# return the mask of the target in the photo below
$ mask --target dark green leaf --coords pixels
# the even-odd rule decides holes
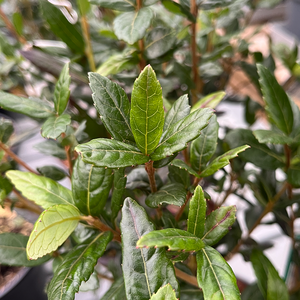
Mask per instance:
[[[93,164],[99,167],[118,168],[125,167],[137,164],[142,164],[148,161],[149,157],[140,152],[137,148],[128,144],[123,143],[119,141],[106,139],[95,139],[85,144],[78,145],[75,149],[82,157],[83,161]]]
[[[190,202],[188,218],[187,231],[191,233],[200,238],[204,237],[203,236],[204,231],[205,227],[206,211],[206,201],[205,199],[203,190],[202,190],[201,186],[197,186],[197,187],[194,192],[194,194]]]
[[[189,102],[188,95],[184,95],[174,102],[174,103],[167,113],[165,117],[165,119],[163,131],[167,131],[170,127],[190,114],[190,107]]]
[[[240,300],[240,292],[237,286],[235,275],[230,267],[218,251],[208,246],[197,253],[197,278],[199,286],[203,289],[204,299],[220,299]]]
[[[69,74],[69,63],[66,63],[61,72],[58,80],[55,87],[54,96],[54,103],[56,112],[60,115],[64,112],[67,106],[70,94],[70,89],[69,89],[71,78]]]
[[[144,37],[146,31],[150,25],[153,17],[153,13],[150,8],[144,7],[137,11],[132,11],[123,13],[116,17],[114,21],[114,30],[116,35],[120,40],[124,40],[129,44],[133,44]]]
[[[112,284],[110,288],[106,293],[101,299],[102,300],[126,300],[125,286],[124,283],[123,277],[120,277]]]
[[[125,174],[125,168],[120,168],[122,169],[115,169],[114,172],[114,184],[111,201],[111,211],[112,211],[111,216],[112,222],[116,218],[122,206],[124,200],[123,195],[125,190],[127,179],[126,175]]]
[[[265,300],[265,299],[262,295],[259,289],[257,284],[255,283],[256,284],[249,285],[244,289],[241,296],[242,300],[253,300],[251,299],[260,300]]]
[[[67,159],[65,150],[61,147],[54,141],[45,141],[32,146],[40,152],[46,155],[54,156],[59,158],[63,160],[65,160]]]
[[[151,156],[151,159],[158,160],[171,155],[175,152],[177,152],[185,148],[187,143],[192,140],[196,138],[200,134],[201,130],[207,126],[208,122],[212,115],[212,111],[209,109],[199,109],[182,119],[176,123],[174,125],[170,126],[168,130],[163,132],[161,139],[157,147],[154,152]]]
[[[130,122],[134,137],[138,147],[145,154],[149,154],[153,152],[158,144],[163,131],[164,121],[164,113],[161,87],[152,68],[149,64],[144,69],[136,80],[133,87],[131,102]]]
[[[21,234],[11,233],[2,233],[0,236],[0,265],[18,266],[33,267],[42,264],[50,259],[49,255],[37,260],[28,260],[26,253],[26,245],[28,241],[28,237]]]
[[[136,10],[136,0],[125,0],[127,1],[121,0],[91,0],[89,1],[93,4],[98,5],[101,7],[107,8],[115,10],[124,11],[132,11]]]
[[[14,185],[25,197],[46,209],[56,204],[73,204],[73,201],[71,191],[54,181],[48,178],[36,175],[32,173],[28,172],[23,172],[15,170],[11,170],[6,173],[6,176],[11,180]]]
[[[272,73],[268,69],[261,65],[258,65],[258,72],[260,76],[260,83],[265,102],[266,102],[266,109],[268,113],[270,118],[278,128],[287,134],[290,134],[293,128],[293,112],[290,103],[289,99],[283,88],[279,85],[276,79]]]
[[[155,230],[154,226],[148,219],[148,217],[144,209],[131,199],[127,198],[124,203],[122,211],[121,231],[122,233],[122,254],[123,260],[122,265],[127,299],[131,299],[148,300],[160,287],[170,283],[173,288],[177,291],[177,297],[179,296],[178,291],[179,287],[176,278],[172,262],[166,257],[165,250],[152,248],[148,249],[137,249],[136,246],[137,241],[144,235],[154,230]]]
[[[208,126],[202,130],[200,136],[191,143],[190,157],[191,165],[195,171],[201,172],[205,167],[207,163],[216,151],[218,137],[218,133],[219,125],[217,121],[216,115],[213,115],[209,122]]]
[[[215,159],[200,173],[200,177],[207,177],[213,174],[218,170],[221,168],[222,168],[229,164],[230,162],[229,160],[235,158],[233,157],[237,157],[238,153],[244,151],[250,147],[251,146],[245,145],[230,150]]]
[[[173,228],[165,229],[154,231],[142,236],[137,243],[137,247],[153,247],[157,248],[162,247],[169,247],[169,250],[199,251],[201,249],[205,247],[205,245],[201,239],[196,237],[195,235],[189,232],[182,230]]]
[[[169,178],[172,183],[178,183],[184,186],[186,190],[187,189],[188,189],[191,184],[190,182],[190,178],[189,174],[186,170],[173,165],[174,164],[170,164],[168,167],[169,172],[168,175]]]
[[[72,205],[55,205],[45,210],[40,216],[36,222],[32,231],[26,248],[27,256],[30,259],[36,259],[52,252],[56,250],[66,240],[76,227],[80,219],[80,214],[77,208]]]
[[[183,6],[178,3],[171,0],[163,0],[161,1],[165,8],[171,12],[171,13],[183,16],[183,17],[187,17],[191,22],[196,22],[196,20],[194,16],[189,12],[191,11],[184,6]]]
[[[90,86],[93,92],[93,99],[96,107],[101,117],[101,119],[107,129],[113,138],[123,142],[135,142],[130,125],[130,121],[129,117],[130,111],[130,104],[126,94],[122,88],[117,84],[111,81],[107,78],[100,75],[96,73],[89,73]]]
[[[178,159],[174,159],[171,164],[173,166],[183,169],[189,173],[190,174],[194,176],[199,178],[199,174],[198,174],[189,166],[184,162],[182,160]]]
[[[62,169],[55,166],[42,166],[44,167],[37,168],[38,172],[42,174],[42,175],[51,179],[57,181],[64,179],[67,175],[65,171]]]
[[[146,204],[150,207],[157,207],[162,204],[170,204],[178,206],[182,206],[184,204],[186,196],[186,191],[185,187],[181,184],[177,183],[173,183],[165,185],[157,192],[149,195],[146,200]]]
[[[149,299],[152,300],[178,300],[174,291],[171,285],[169,284],[167,284],[159,289],[156,294],[152,295],[153,296]]]
[[[56,116],[58,117],[55,116],[48,118],[42,127],[42,136],[46,138],[57,139],[61,134],[66,132],[67,126],[70,125],[71,121],[71,116],[67,114],[62,114],[64,115]]]
[[[92,236],[84,242],[74,247],[64,258],[63,262],[55,272],[47,290],[48,298],[50,300],[73,300],[77,291],[78,293],[81,282],[88,280],[93,272],[98,259],[103,255],[109,242],[112,240],[112,232],[104,232],[97,235]]]
[[[11,183],[8,179],[1,176],[1,173],[0,176],[0,205],[4,206],[3,205],[3,202],[12,190],[13,187]]]
[[[298,188],[300,187],[300,169],[294,169],[292,168],[294,167],[290,168],[289,169],[287,172],[287,180],[293,187]]]
[[[293,139],[281,133],[278,133],[271,130],[257,130],[253,131],[254,136],[256,137],[259,142],[259,143],[263,143],[282,144],[291,144],[293,141]]]
[[[172,155],[167,157],[153,162],[153,167],[156,168],[161,168],[167,165],[175,159],[178,154],[179,153],[175,153]]]
[[[202,108],[209,108],[214,109],[222,100],[225,96],[227,94],[223,91],[219,91],[208,95],[201,99],[193,106],[191,111],[193,112],[194,111],[197,109]]]
[[[244,61],[242,61],[238,63],[242,69],[252,82],[255,85],[259,92],[262,92],[260,91],[259,76],[257,70],[257,69],[256,65],[250,64]]]
[[[74,202],[77,207],[82,213],[86,215],[99,216],[101,212],[107,201],[110,190],[112,186],[113,178],[113,174],[112,169],[108,169],[97,167],[91,164],[84,163],[79,157],[74,166],[72,178],[72,191]]]
[[[7,93],[0,91],[0,106],[5,109],[11,111],[23,114],[33,118],[46,118],[50,117],[54,115],[54,110],[50,103],[36,98],[26,98],[20,97]]]
[[[226,207],[221,207],[212,212],[206,219],[205,226],[204,234],[202,238],[202,239],[205,243],[206,244],[211,246],[217,243],[223,237],[227,234],[229,230],[235,221],[236,207],[234,206],[230,206]]]
[[[3,144],[7,143],[14,130],[12,122],[9,120],[4,118],[0,118],[0,142],[4,143]]]

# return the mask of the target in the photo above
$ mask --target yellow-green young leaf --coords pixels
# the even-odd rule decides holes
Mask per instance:
[[[27,256],[30,259],[36,259],[52,252],[56,250],[59,246],[63,244],[76,227],[80,219],[80,215],[79,210],[75,207],[71,205],[55,205],[44,211],[40,216],[36,222],[34,226],[33,230],[31,234],[26,248]]]
[[[250,148],[250,146],[246,145],[239,147],[228,151],[222,155],[213,160],[200,174],[200,177],[206,177],[211,175],[221,168],[222,168],[229,164],[230,162],[229,160],[237,156],[240,152],[244,151],[248,148]]]
[[[62,133],[66,132],[67,127],[71,122],[71,116],[66,114],[63,114],[65,115],[51,117],[46,120],[42,127],[42,136],[46,138],[57,139]]]
[[[133,44],[144,37],[147,30],[151,23],[153,16],[153,12],[150,8],[144,7],[139,10],[128,12],[123,13],[116,17],[113,24],[115,33],[119,40],[123,40],[132,45]]]
[[[161,87],[152,68],[149,64],[144,69],[136,80],[133,87],[131,102],[130,123],[135,140],[138,147],[144,154],[151,154],[158,144],[163,131],[164,121],[164,113]]]
[[[71,191],[59,184],[53,180],[40,176],[34,174],[29,172],[23,172],[15,170],[11,170],[6,173],[6,176],[9,178],[16,188],[18,190],[27,198],[33,201],[38,205],[46,209],[56,204],[73,204],[72,194]]]
[[[214,109],[222,100],[225,96],[227,94],[223,91],[219,91],[221,92],[216,92],[208,95],[203,98],[200,100],[192,107],[191,112],[192,112],[200,108],[209,108]]]
[[[195,235],[189,232],[182,230],[173,228],[164,229],[150,232],[147,234],[142,236],[137,243],[137,247],[153,247],[157,248],[164,247],[169,247],[169,250],[198,251],[206,246],[201,239],[196,237]]]
[[[66,63],[61,72],[58,80],[55,87],[54,95],[54,99],[55,109],[58,114],[61,115],[65,110],[66,109],[70,94],[70,89],[69,89],[71,78],[69,74],[69,63]]]
[[[204,197],[204,193],[201,187],[202,186],[197,186],[196,190],[195,188],[194,194],[190,202],[189,210],[188,219],[187,231],[191,233],[200,238],[203,236],[205,222],[206,216],[206,201]]]
[[[22,16],[19,12],[15,12],[12,17],[13,24],[18,34],[21,35],[23,34],[23,20]]]
[[[150,300],[177,300],[176,294],[175,293],[171,285],[169,284],[167,284],[159,289],[156,294],[153,295]]]
[[[200,287],[203,291],[204,297],[205,300],[210,300],[214,299],[219,300],[223,300],[227,299],[234,300],[241,300],[240,292],[237,286],[235,275],[230,267],[218,251],[208,246],[199,251],[196,256],[197,262],[197,280]]]

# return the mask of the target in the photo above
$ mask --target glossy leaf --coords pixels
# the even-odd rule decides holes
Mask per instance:
[[[164,185],[160,190],[155,193],[149,195],[146,199],[146,204],[150,207],[154,208],[160,206],[158,205],[166,204],[170,204],[178,206],[182,206],[184,204],[186,197],[186,191],[185,187],[181,184],[177,183],[169,183],[171,184]]]
[[[91,237],[84,242],[74,247],[64,258],[63,262],[55,272],[47,290],[48,298],[50,300],[73,300],[77,291],[78,293],[81,282],[88,280],[93,272],[98,260],[104,253],[108,244],[112,238],[112,232],[104,232],[99,234],[98,234]]]
[[[42,174],[42,175],[51,179],[57,181],[64,179],[67,175],[65,171],[62,169],[55,166],[51,166],[51,165],[49,166],[45,166],[38,168],[37,167],[38,172]]]
[[[0,106],[4,109],[26,115],[32,118],[39,118],[41,119],[50,117],[54,115],[54,110],[50,103],[46,101],[35,98],[24,98],[0,91]]]
[[[201,187],[202,186],[197,186],[197,187],[194,192],[194,194],[190,202],[189,210],[187,227],[187,231],[191,233],[200,238],[204,237],[203,236],[205,226],[206,214],[206,201],[204,195],[204,193]]]
[[[131,199],[126,198],[122,210],[121,233],[122,231],[122,254],[123,260],[122,265],[127,299],[149,300],[151,297],[160,287],[170,283],[173,288],[177,291],[177,297],[179,296],[178,291],[179,287],[176,278],[172,262],[166,257],[165,250],[152,248],[148,249],[137,249],[136,246],[137,241],[144,235],[154,230],[154,226],[148,219],[148,217],[144,209]]]
[[[241,146],[244,144],[248,144],[251,148],[244,152],[240,153],[240,157],[247,162],[251,162],[257,166],[266,169],[273,170],[279,167],[283,167],[284,165],[283,159],[276,152],[265,145],[259,143],[250,130],[244,129],[237,129],[228,133],[225,139],[231,148]]]
[[[46,209],[56,204],[73,204],[73,201],[71,191],[54,181],[48,178],[39,176],[29,172],[23,172],[15,170],[11,170],[6,173],[6,175],[11,181],[14,185],[16,189],[20,191],[23,195],[25,197]]]
[[[67,63],[63,68],[61,72],[58,80],[55,86],[54,97],[53,101],[54,101],[55,108],[56,112],[60,115],[64,112],[67,106],[70,94],[70,87],[69,89],[71,78],[69,74],[69,64]]]
[[[76,206],[82,213],[86,215],[99,216],[101,212],[107,201],[110,190],[112,186],[113,178],[113,174],[112,169],[108,169],[97,167],[91,164],[84,163],[79,157],[74,166],[72,177],[72,191],[74,202]]]
[[[245,151],[245,150],[250,147],[247,145],[245,145],[240,147],[232,149],[228,151],[222,155],[213,160],[200,174],[200,177],[206,177],[211,175],[221,168],[222,168],[229,164],[230,162],[229,160],[235,158],[233,157],[237,157],[239,152]]]
[[[178,153],[174,153],[173,155],[167,157],[153,162],[153,167],[156,168],[161,168],[169,164],[170,163],[177,157]]]
[[[182,230],[173,228],[169,228],[165,229],[154,231],[142,236],[137,243],[137,247],[153,247],[157,248],[162,247],[168,247],[169,250],[194,251],[198,251],[206,246],[201,239],[196,237],[195,235],[189,232]]]
[[[31,234],[26,248],[27,256],[30,259],[36,259],[52,252],[56,250],[59,246],[63,244],[68,237],[73,231],[76,227],[80,219],[80,214],[77,208],[72,205],[55,205],[45,210],[40,216],[36,222],[33,229]]]
[[[113,26],[114,26],[114,31],[119,40],[123,40],[132,45],[133,44],[144,37],[146,31],[150,25],[153,17],[153,13],[151,9],[146,7],[144,7],[137,11],[127,12],[121,14],[115,18]]]
[[[152,160],[158,160],[170,155],[181,150],[185,148],[187,143],[192,140],[199,136],[201,130],[207,126],[208,122],[212,115],[212,111],[209,109],[199,109],[182,119],[176,123],[174,125],[170,126],[168,130],[164,132],[158,145],[151,157]]]
[[[293,139],[283,134],[275,132],[271,130],[256,130],[252,132],[256,138],[259,142],[260,143],[282,144],[291,144],[293,141]]]
[[[112,284],[110,288],[106,293],[101,299],[102,300],[126,300],[125,288],[124,281],[123,277],[120,277]]]
[[[290,103],[289,99],[284,90],[278,83],[274,76],[268,69],[261,65],[258,65],[258,72],[260,76],[260,83],[265,102],[266,102],[266,109],[268,113],[270,118],[278,128],[287,134],[290,134],[293,128],[293,112]]]
[[[183,161],[179,159],[175,159],[171,162],[171,166],[172,165],[178,168],[183,169],[189,173],[190,174],[194,176],[199,178],[199,174],[198,174],[188,165]]]
[[[67,126],[71,124],[71,116],[67,114],[63,114],[63,115],[51,117],[46,120],[42,127],[42,136],[46,138],[57,139],[61,134],[66,132]]]
[[[0,233],[0,265],[18,266],[33,267],[44,263],[50,259],[49,255],[37,260],[28,260],[26,253],[26,245],[28,241],[28,237],[21,234],[11,233]]]
[[[191,111],[192,112],[200,108],[209,108],[213,109],[222,101],[226,94],[224,91],[220,91],[218,92],[212,93],[199,100],[192,108]]]
[[[148,161],[149,157],[140,152],[136,147],[115,140],[103,139],[96,139],[84,144],[78,145],[75,149],[81,156],[83,161],[87,163],[93,164],[98,167],[119,168],[125,167],[138,164],[142,164]]]
[[[136,80],[133,87],[131,102],[130,122],[134,137],[138,147],[144,154],[149,154],[153,152],[158,144],[163,131],[164,121],[164,113],[161,87],[152,68],[149,64],[144,69]]]
[[[191,166],[198,172],[204,170],[207,163],[216,151],[218,137],[218,133],[219,125],[217,121],[216,115],[213,115],[209,122],[208,126],[202,130],[200,136],[191,143],[190,156]]]
[[[127,1],[121,0],[91,0],[90,2],[101,7],[107,8],[115,10],[124,11],[132,11],[136,10],[136,0],[125,0]]]
[[[65,160],[67,159],[65,149],[61,147],[60,146],[59,144],[54,141],[48,140],[50,141],[45,141],[32,146],[40,152],[46,155],[54,156],[59,158],[63,160]]]
[[[198,252],[196,256],[197,262],[197,280],[200,287],[203,291],[204,299],[220,299],[241,300],[240,292],[237,286],[235,275],[230,267],[218,251],[208,246],[205,247],[205,248]]]
[[[127,179],[126,175],[125,174],[125,168],[120,168],[122,169],[115,169],[114,171],[114,175],[113,190],[111,200],[111,217],[112,221],[116,218],[122,206],[124,200],[123,195],[125,190]]]
[[[130,125],[130,104],[126,94],[124,90],[117,84],[113,82],[107,78],[100,75],[96,73],[89,73],[90,86],[93,92],[93,99],[95,106],[99,113],[102,121],[112,137],[120,141],[125,142],[135,142]]]
[[[178,183],[184,186],[185,190],[189,188],[191,184],[190,180],[190,176],[188,172],[186,170],[173,165],[174,164],[170,164],[168,167],[169,172],[168,174],[169,180],[170,178],[171,183]]]
[[[149,299],[152,300],[177,300],[176,294],[175,293],[171,285],[169,284],[167,284],[159,289],[156,294],[155,294]]]
[[[0,118],[0,142],[4,143],[3,144],[7,143],[14,130],[12,122],[9,120],[4,118]]]
[[[221,207],[212,212],[206,219],[205,224],[204,234],[202,238],[202,239],[205,243],[206,244],[211,246],[217,243],[223,237],[229,232],[229,230],[235,221],[236,207],[234,206],[230,206],[226,207]]]
[[[165,117],[165,119],[163,131],[168,131],[169,127],[175,124],[190,114],[190,108],[189,102],[188,95],[184,95],[174,102],[174,103],[167,113]]]
[[[264,299],[271,300],[280,299],[284,300],[288,300],[289,296],[287,288],[284,282],[280,277],[277,271],[267,257],[259,250],[253,250],[251,256],[251,262],[255,272],[257,279],[257,283],[260,289],[260,290],[264,297]]]

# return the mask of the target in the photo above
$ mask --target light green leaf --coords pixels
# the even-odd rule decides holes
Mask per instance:
[[[174,103],[167,113],[165,117],[165,119],[163,131],[168,131],[169,127],[175,124],[190,114],[190,107],[189,102],[188,95],[184,95],[174,102]]]
[[[0,264],[2,265],[31,267],[39,265],[44,263],[50,259],[51,257],[48,255],[40,259],[36,260],[28,260],[26,254],[26,245],[28,241],[29,237],[21,234],[11,233],[0,233]]]
[[[164,117],[164,113],[161,87],[152,68],[149,64],[144,69],[136,80],[133,87],[131,102],[130,121],[133,134],[138,147],[145,154],[149,154],[153,152],[159,142],[163,129]]]
[[[186,190],[182,184],[176,183],[172,183],[170,184],[164,185],[160,190],[155,193],[149,195],[146,199],[146,204],[150,207],[154,208],[160,206],[158,205],[166,204],[170,204],[178,206],[182,206],[184,204],[186,197]]]
[[[56,112],[60,115],[64,112],[67,106],[70,94],[70,89],[69,89],[71,78],[69,74],[69,63],[66,63],[61,72],[58,80],[55,86],[54,97],[54,103]]]
[[[22,16],[19,12],[15,12],[12,16],[12,18],[13,24],[18,34],[21,35],[23,34],[23,20]]]
[[[113,174],[112,169],[108,169],[97,167],[91,164],[84,163],[80,157],[76,160],[73,171],[72,178],[72,191],[74,202],[76,206],[82,213],[86,215],[99,216],[101,212],[107,201],[110,190],[112,186],[113,178]]]
[[[202,188],[198,185],[194,192],[194,194],[190,202],[189,210],[187,227],[187,231],[191,233],[200,238],[202,238],[204,232],[206,216],[206,202]]]
[[[112,137],[120,141],[125,142],[133,143],[135,142],[130,125],[130,104],[126,94],[124,90],[117,84],[113,82],[107,78],[100,75],[96,73],[89,73],[90,86],[93,92],[93,99],[95,106],[99,113],[102,121]]]
[[[137,243],[137,247],[153,247],[157,248],[162,247],[169,247],[169,250],[199,251],[201,249],[205,247],[205,245],[201,239],[196,237],[195,235],[189,232],[182,230],[173,228],[164,229],[150,232],[147,234],[142,236]]]
[[[124,281],[123,277],[120,277],[112,284],[110,288],[106,293],[101,299],[102,300],[126,300],[126,296],[125,289]]]
[[[100,139],[95,139],[85,144],[78,145],[75,149],[81,156],[83,160],[87,163],[93,164],[98,167],[118,168],[125,167],[137,164],[142,164],[148,161],[149,157],[140,152],[136,147],[114,140],[104,139],[98,138]]]
[[[137,241],[144,235],[156,229],[154,226],[148,219],[147,214],[143,208],[130,198],[126,198],[122,210],[121,230],[122,234],[122,254],[123,260],[122,265],[127,299],[131,299],[148,300],[160,287],[170,283],[177,292],[177,298],[179,295],[179,287],[177,282],[173,265],[171,261],[166,256],[165,249],[156,249],[152,248],[148,249],[137,249],[136,246]]]
[[[268,69],[261,65],[257,65],[258,71],[260,76],[260,80],[259,80],[266,105],[266,109],[272,122],[281,130],[286,134],[290,134],[293,128],[293,113],[289,99],[284,90],[278,83],[276,79],[272,73]]]
[[[12,182],[17,190],[19,190],[27,199],[34,201],[38,205],[46,209],[56,204],[73,204],[73,201],[71,191],[54,181],[48,178],[42,177],[29,172],[23,172],[15,170],[11,170],[6,173],[6,175]]]
[[[176,295],[171,285],[169,284],[167,284],[159,289],[156,294],[153,295],[150,300],[177,300]]]
[[[71,124],[71,116],[66,114],[62,114],[64,115],[56,116],[58,117],[55,116],[48,118],[42,127],[42,136],[46,138],[57,139],[61,134],[66,132],[67,126]]]
[[[0,118],[0,142],[4,143],[3,144],[7,143],[14,130],[12,122],[9,120],[4,118]]]
[[[222,100],[225,96],[227,94],[223,91],[219,91],[219,92],[212,93],[199,100],[192,108],[191,111],[192,112],[200,108],[209,108],[214,109]]]
[[[56,270],[47,290],[48,298],[50,300],[73,300],[75,297],[75,293],[79,291],[80,284],[84,281],[87,281],[93,273],[98,260],[104,253],[108,244],[112,238],[112,232],[103,232],[99,234],[94,235],[82,243],[74,247],[64,258],[62,263]]]
[[[202,239],[205,243],[206,244],[211,246],[217,243],[223,237],[226,235],[236,219],[235,215],[236,213],[236,207],[234,206],[229,206],[227,207],[221,207],[212,212],[206,219],[205,224],[204,234],[202,238]]]
[[[54,115],[54,110],[50,103],[36,98],[26,98],[20,97],[7,93],[0,91],[0,106],[4,109],[26,115],[32,118],[39,118],[41,119],[50,117]]]
[[[36,259],[52,252],[56,250],[59,246],[63,244],[68,237],[73,231],[76,227],[80,219],[80,214],[77,208],[72,205],[56,205],[49,208],[42,213],[38,219],[35,224],[27,245],[26,251],[28,259]]]
[[[151,160],[159,160],[168,156],[185,148],[188,142],[198,137],[202,129],[207,126],[208,122],[212,115],[212,111],[209,109],[199,109],[182,119],[176,123],[174,125],[170,126],[168,130],[163,132],[161,139],[157,147],[151,156]]]
[[[228,160],[232,159],[237,156],[237,154],[245,150],[251,146],[245,145],[228,151],[222,155],[213,160],[200,174],[200,177],[206,177],[211,175],[221,168],[222,168],[229,164],[231,162]]]
[[[116,17],[113,24],[115,33],[119,40],[124,40],[129,44],[133,44],[144,37],[146,31],[150,25],[153,17],[153,13],[150,8],[144,7],[137,11],[132,11],[123,13]]]
[[[208,126],[202,130],[200,136],[191,143],[190,158],[191,164],[194,170],[201,172],[205,167],[207,163],[216,151],[218,137],[218,133],[219,125],[217,121],[216,115],[213,115],[209,122]]]
[[[67,176],[66,172],[62,169],[55,166],[42,166],[44,167],[37,168],[38,172],[42,174],[42,175],[51,179],[55,181],[58,181],[63,179]]]
[[[256,137],[260,144],[261,143],[282,144],[289,144],[293,143],[293,139],[281,133],[278,133],[271,130],[256,130],[254,131],[253,132],[254,136]]]
[[[218,251],[208,246],[205,247],[205,248],[198,252],[196,256],[197,262],[197,278],[200,288],[202,288],[204,296],[204,299],[211,300],[209,299],[222,300],[228,299],[233,300],[241,300],[240,292],[237,286],[235,275],[230,267]]]
[[[189,166],[184,162],[182,160],[178,159],[174,159],[170,164],[174,166],[185,170],[190,174],[194,176],[199,178],[200,177],[199,174],[198,174]]]

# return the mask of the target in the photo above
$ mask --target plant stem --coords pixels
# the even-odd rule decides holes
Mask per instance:
[[[5,151],[7,155],[8,155],[20,165],[26,169],[30,172],[34,173],[35,174],[39,175],[39,173],[38,173],[29,166],[22,160],[4,144],[1,141],[0,144],[0,148]]]
[[[157,188],[155,180],[155,170],[153,166],[153,161],[148,161],[150,162],[145,163],[145,169],[148,175],[151,191],[151,193],[155,193],[157,190]]]
[[[199,288],[198,281],[197,283],[197,278],[194,276],[192,276],[182,271],[175,267],[175,273],[178,278],[198,288]]]
[[[144,45],[144,40],[142,39],[141,38],[138,42],[140,52],[139,57],[139,68],[141,72],[144,69],[146,65],[146,62],[143,55],[144,55],[145,46]],[[142,8],[143,2],[142,0],[137,0],[137,12]]]
[[[264,210],[260,216],[256,221],[252,227],[249,231],[246,237],[247,238],[240,239],[238,243],[233,249],[230,253],[229,252],[225,258],[225,260],[229,260],[230,259],[238,252],[240,248],[243,244],[249,238],[251,234],[261,222],[264,217],[270,212],[271,212],[274,206],[281,196],[285,191],[288,187],[289,183],[285,182],[279,192],[275,195],[271,201],[269,201]]]
[[[65,150],[67,157],[67,159],[69,167],[69,171],[70,177],[72,177],[73,171],[73,167],[71,154],[71,150],[70,146],[65,146]]]
[[[85,42],[85,52],[88,60],[89,66],[91,71],[94,72],[96,71],[95,63],[93,53],[91,42],[91,40],[89,30],[89,25],[88,23],[85,15],[83,15],[80,20],[83,34]]]
[[[26,39],[21,35],[19,35],[17,31],[16,31],[14,26],[5,14],[1,8],[0,9],[0,16],[3,21],[8,29],[13,35],[21,44],[25,44],[26,43]]]
[[[113,234],[113,240],[120,242],[121,242],[121,237],[119,233],[115,231],[111,228],[105,224],[103,223],[97,218],[90,216],[82,216],[81,219],[82,220],[86,221],[88,224],[93,226],[101,231],[105,232],[107,231],[111,231]]]

